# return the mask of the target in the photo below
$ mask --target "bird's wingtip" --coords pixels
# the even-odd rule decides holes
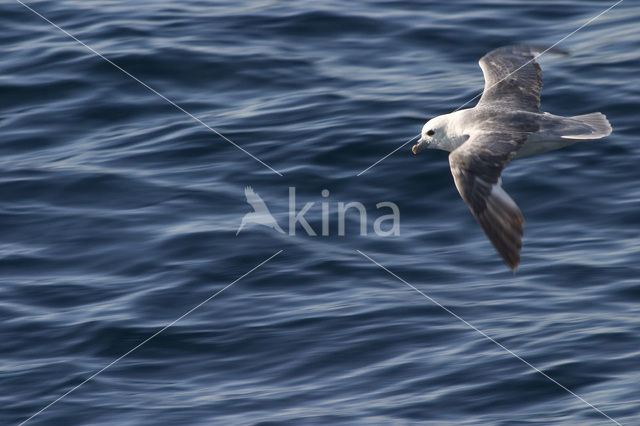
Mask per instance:
[[[511,271],[514,276],[516,274],[520,264],[521,258],[520,249],[518,249],[518,251],[508,258],[503,256],[504,261]]]
[[[533,50],[539,54],[546,53],[551,53],[566,56],[570,56],[571,52],[567,49],[557,47],[552,45],[547,47],[543,46],[533,46]]]

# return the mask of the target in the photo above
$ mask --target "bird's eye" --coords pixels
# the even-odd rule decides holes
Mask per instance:
[[[433,136],[435,132],[433,131],[435,130],[429,130],[426,134],[429,136]]]

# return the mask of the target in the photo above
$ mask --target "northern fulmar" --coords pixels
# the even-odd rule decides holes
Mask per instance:
[[[420,140],[411,148],[414,155],[426,148],[450,151],[449,161],[456,188],[499,254],[514,273],[520,261],[524,219],[519,207],[502,188],[501,172],[511,158],[528,156],[562,148],[578,142],[603,138],[612,132],[612,128],[605,115],[599,112],[569,117],[554,115],[540,110],[540,95],[543,84],[541,68],[534,60],[542,53],[549,52],[567,55],[566,51],[555,48],[546,49],[538,46],[516,45],[502,47],[491,51],[479,60],[485,81],[484,91],[475,107],[456,111],[430,119],[423,127]]]

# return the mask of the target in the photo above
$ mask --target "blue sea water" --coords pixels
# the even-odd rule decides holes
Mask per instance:
[[[431,151],[412,157],[409,144],[362,174],[358,174],[418,133],[426,118],[455,110],[482,90],[483,78],[476,61],[491,48],[516,43],[552,45],[615,3],[611,1],[292,1],[28,1],[28,5],[277,171],[279,175],[85,48],[18,2],[9,0],[0,3],[0,424],[73,425],[488,424],[640,424],[640,83],[640,4],[626,0],[559,44],[571,57],[544,56],[543,110],[562,115],[605,112],[615,130],[609,138],[510,163],[503,176],[505,188],[520,205],[526,220],[521,266],[514,276],[501,261],[460,198],[452,182],[446,153]],[[247,185],[260,195],[285,233],[257,224],[236,233],[244,215],[253,211],[244,198]],[[391,210],[375,206],[384,201],[396,203],[400,213],[398,236],[375,233],[374,222]],[[301,224],[289,230],[290,188],[295,188],[295,212],[313,203],[304,217],[318,235],[310,237]],[[361,202],[367,213],[364,236],[355,209],[347,212],[345,236],[338,235],[340,203]],[[470,325],[514,352],[508,353]]]

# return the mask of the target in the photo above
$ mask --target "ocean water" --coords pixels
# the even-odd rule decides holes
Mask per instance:
[[[167,98],[163,99],[16,1],[9,0],[0,3],[0,424],[67,425],[496,424],[640,424],[640,45],[640,5],[626,0],[560,43],[572,56],[544,55],[543,110],[566,116],[602,111],[615,129],[609,138],[510,163],[503,175],[504,187],[520,205],[526,220],[521,266],[514,276],[502,262],[456,192],[445,152],[410,153],[410,143],[364,173],[360,173],[419,132],[426,118],[454,110],[482,91],[483,77],[476,60],[492,48],[513,43],[554,44],[615,3],[611,1],[298,1],[27,1],[29,6]],[[244,197],[248,185],[262,198],[283,232],[249,223],[236,235],[244,216],[253,210]],[[295,213],[312,203],[303,217],[316,235],[309,235],[302,222],[290,228],[288,210],[295,190]],[[396,204],[399,214],[397,233],[384,235],[393,224],[382,201]],[[347,211],[340,234],[340,203],[361,203],[366,221],[355,207]],[[265,165],[202,125],[214,128]]]

